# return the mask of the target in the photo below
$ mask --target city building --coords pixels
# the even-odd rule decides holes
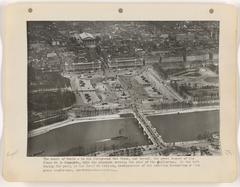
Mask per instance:
[[[189,32],[188,33],[184,33],[176,34],[176,40],[178,41],[193,40],[194,40],[195,36],[193,33]]]
[[[52,53],[47,53],[46,58],[47,59],[42,60],[42,69],[41,67],[42,72],[60,72],[61,70],[61,61],[57,54],[54,52],[50,52]]]
[[[77,43],[81,44],[85,44],[83,45],[89,48],[93,48],[96,47],[96,41],[95,37],[92,34],[84,32],[79,34],[77,33],[75,33],[74,32],[73,37],[77,42]]]
[[[99,60],[88,62],[85,58],[81,58],[81,59],[78,60],[80,61],[71,62],[73,63],[69,64],[65,67],[66,71],[71,72],[79,72],[89,70],[97,70],[101,69],[101,61]]]
[[[142,58],[130,57],[115,57],[117,58],[113,58],[109,60],[108,64],[110,68],[125,68],[132,67],[143,66],[144,64],[144,60]]]

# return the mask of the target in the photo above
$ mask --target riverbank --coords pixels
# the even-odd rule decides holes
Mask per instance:
[[[161,110],[153,110],[143,111],[143,113],[147,116],[153,116],[162,115],[175,114],[190,113],[194,112],[211,111],[218,110],[221,108],[218,106],[202,106],[204,107],[192,108],[185,108],[177,109]]]
[[[78,123],[84,122],[97,121],[108,120],[119,119],[121,118],[119,114],[112,114],[114,115],[100,116],[89,117],[79,118],[71,118],[64,121],[59,122],[46,126],[42,127],[29,131],[28,136],[28,138],[34,137],[48,132],[57,128],[60,128],[65,126],[72,125]]]
[[[107,115],[97,116],[78,118],[70,118],[64,121],[59,122],[46,126],[42,127],[29,131],[28,136],[28,138],[34,137],[48,132],[52,130],[66,126],[71,125],[78,123],[84,122],[99,121],[106,120],[121,119],[128,118],[126,117],[119,117],[121,116],[119,115],[124,113],[122,112],[118,114]],[[162,115],[188,113],[206,111],[219,110],[219,106],[204,106],[204,107],[180,109],[163,110],[159,111],[151,110],[147,111],[143,111],[143,113],[147,116],[153,116]],[[125,112],[130,113],[131,113],[130,109]]]

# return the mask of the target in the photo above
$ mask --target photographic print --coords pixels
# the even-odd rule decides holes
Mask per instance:
[[[181,21],[27,21],[27,43],[28,53],[27,74],[28,88],[28,135],[27,156],[168,156],[215,156],[221,154],[220,138],[219,101],[219,21],[186,21]]]

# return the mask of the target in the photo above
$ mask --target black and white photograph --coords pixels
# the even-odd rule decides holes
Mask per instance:
[[[216,156],[221,155],[220,125],[219,68],[219,21],[193,21],[184,20],[180,21],[27,21],[26,25],[27,33],[27,109],[28,116],[27,149],[27,157],[68,156],[97,156],[101,157],[116,156]]]

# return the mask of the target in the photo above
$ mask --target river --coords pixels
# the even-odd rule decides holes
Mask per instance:
[[[77,123],[73,125],[66,126],[52,130],[44,134],[39,135],[28,139],[28,155],[33,156],[40,155],[38,156],[74,155],[85,155],[93,152],[106,150],[123,148],[149,144],[148,139],[143,133],[141,128],[139,128],[138,121],[134,118],[120,118],[122,119],[105,120],[99,121],[83,122]]]
[[[82,122],[71,125],[58,128],[37,136],[28,139],[28,156],[77,156],[84,155],[98,151],[123,148],[150,144],[147,137],[143,134],[142,130],[139,126],[138,121],[134,118],[123,118],[119,119],[115,119],[98,121]],[[148,118],[161,136],[165,142],[175,142],[196,140],[199,135],[208,132],[215,132],[219,131],[219,111],[206,111],[202,112],[196,112],[176,114],[172,114],[152,116],[148,116]]]
[[[219,132],[219,113],[218,109],[213,111],[208,111],[194,112],[188,113],[172,114],[164,115],[152,116],[148,116],[148,118],[156,129],[157,131],[162,137],[165,142],[172,142],[187,141],[196,140],[198,136],[206,133],[207,132],[211,133],[214,132]]]

